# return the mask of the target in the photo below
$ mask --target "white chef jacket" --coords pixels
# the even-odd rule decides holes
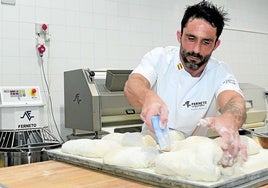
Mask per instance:
[[[216,97],[224,90],[234,90],[242,95],[242,91],[239,87],[238,82],[225,63],[219,61],[213,58],[210,59],[206,67],[200,77],[193,77],[184,69],[179,57],[179,47],[170,46],[165,48],[161,47],[156,48],[149,52],[142,58],[141,62],[133,71],[133,73],[138,73],[147,78],[151,85],[151,89],[155,91],[167,105],[169,111],[168,126],[170,128],[176,129],[188,135],[192,133],[198,122],[201,118],[215,116],[217,115]]]

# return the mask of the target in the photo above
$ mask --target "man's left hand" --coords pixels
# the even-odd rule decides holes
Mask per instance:
[[[231,122],[229,122],[227,117],[224,117],[221,116],[217,117],[209,117],[201,120],[201,126],[206,126],[213,131],[214,131],[220,135],[222,139],[221,147],[223,151],[223,155],[222,160],[221,162],[223,166],[232,166],[235,162],[237,158],[239,153],[240,153],[243,160],[246,161],[247,159],[247,150],[245,145],[241,143],[239,133],[237,129],[231,125]]]

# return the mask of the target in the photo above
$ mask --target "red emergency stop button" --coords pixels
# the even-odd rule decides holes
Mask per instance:
[[[35,88],[32,88],[31,91],[30,91],[32,96],[35,96],[37,91]]]

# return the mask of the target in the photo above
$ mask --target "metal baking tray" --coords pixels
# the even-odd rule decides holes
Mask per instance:
[[[263,185],[268,184],[268,168],[262,169],[251,173],[245,174],[235,177],[223,178],[216,182],[203,182],[186,180],[178,177],[173,177],[156,174],[152,168],[142,169],[133,169],[119,166],[102,164],[102,158],[90,158],[74,155],[63,153],[59,148],[57,149],[47,150],[47,152],[49,159],[60,161],[95,170],[122,177],[145,183],[159,187],[181,187],[188,188],[205,187],[212,188],[216,187],[218,188],[249,187],[258,187]]]

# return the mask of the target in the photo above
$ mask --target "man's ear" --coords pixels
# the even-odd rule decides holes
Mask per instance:
[[[181,41],[181,37],[182,33],[179,29],[177,32],[177,39],[180,44]]]
[[[213,50],[214,50],[221,44],[221,40],[219,38],[216,42],[216,43]]]

